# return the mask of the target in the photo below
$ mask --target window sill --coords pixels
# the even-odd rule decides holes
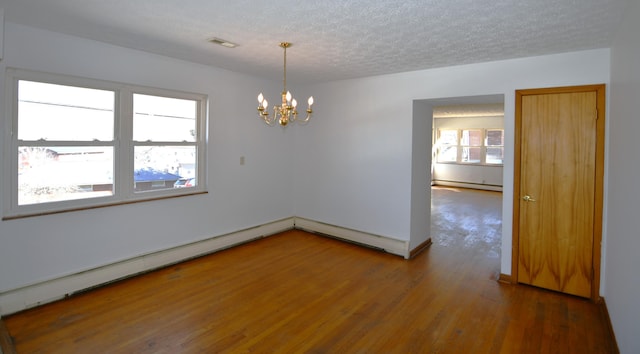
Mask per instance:
[[[157,196],[126,201],[121,201],[98,204],[90,206],[85,206],[74,208],[67,208],[59,210],[43,211],[34,212],[3,216],[2,221],[32,217],[48,215],[65,213],[78,211],[95,209],[115,206],[147,202],[152,201],[185,197],[197,195],[208,194],[208,191],[197,191],[176,195],[171,195]]]
[[[469,166],[490,167],[504,167],[504,164],[493,164],[473,163],[469,163],[449,162],[435,162],[435,164],[446,165],[450,165]]]

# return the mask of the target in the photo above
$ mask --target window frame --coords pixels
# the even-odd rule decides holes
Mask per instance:
[[[485,151],[484,141],[486,138],[486,133],[485,129],[481,128],[466,128],[462,129],[458,129],[459,137],[460,137],[458,141],[460,153],[458,157],[457,163],[468,165],[475,165],[482,164],[486,161],[485,156],[486,149]],[[464,136],[465,131],[471,132],[472,131],[479,131],[482,136],[481,143],[478,145],[472,145],[470,136],[468,144],[463,144]],[[480,150],[480,162],[464,160],[465,154],[465,150],[467,150],[468,157],[471,153],[470,154],[470,150],[476,148]]]
[[[207,123],[208,95],[183,91],[149,87],[66,75],[48,73],[12,68],[7,68],[5,82],[5,129],[2,179],[3,201],[3,220],[29,216],[42,215],[152,200],[197,194],[207,193],[206,178]],[[196,133],[194,142],[171,142],[171,145],[194,145],[196,153],[195,157],[197,185],[189,188],[176,188],[138,192],[134,191],[134,147],[140,143],[133,140],[133,94],[140,94],[196,101]],[[71,141],[18,140],[18,83],[23,80],[92,89],[105,90],[114,92],[113,141]],[[113,146],[113,194],[109,196],[101,196],[88,198],[19,205],[18,200],[18,149],[26,143],[38,146]]]
[[[436,129],[436,135],[439,139],[441,136],[441,131],[457,131],[457,145],[439,143],[437,147],[436,159],[436,163],[441,164],[448,164],[478,166],[488,166],[503,167],[505,163],[487,163],[486,160],[488,147],[501,147],[504,154],[504,145],[487,145],[488,141],[488,137],[487,132],[497,130],[502,132],[504,140],[504,128],[449,128],[444,127]],[[482,131],[482,144],[478,146],[472,145],[462,145],[462,137],[463,131],[472,131],[470,130]],[[462,160],[463,149],[467,147],[474,148],[480,148],[481,154],[480,162],[467,162]],[[441,153],[440,149],[444,146],[449,147],[457,147],[457,157],[456,161],[442,160],[440,159]]]

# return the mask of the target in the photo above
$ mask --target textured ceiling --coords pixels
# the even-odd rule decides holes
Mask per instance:
[[[83,37],[272,79],[282,79],[282,50],[277,44],[284,40],[294,44],[287,52],[288,82],[320,82],[456,65],[590,49],[610,47],[616,25],[620,20],[627,1],[623,0],[369,0],[323,0],[311,1],[289,0],[45,0],[0,0],[7,21]],[[230,49],[209,43],[210,37],[217,37],[239,44],[238,48]]]

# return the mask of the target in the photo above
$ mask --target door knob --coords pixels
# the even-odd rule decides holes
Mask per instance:
[[[531,202],[536,202],[536,200],[532,198],[528,195],[526,195],[522,198],[524,201]]]

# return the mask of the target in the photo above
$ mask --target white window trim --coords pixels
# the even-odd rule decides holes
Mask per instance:
[[[5,119],[2,179],[3,197],[3,220],[29,216],[49,214],[114,205],[203,193],[207,192],[206,180],[207,114],[208,97],[203,94],[156,88],[85,78],[11,68],[7,68],[5,83]],[[114,192],[112,196],[24,205],[18,205],[18,149],[19,143],[17,138],[18,116],[18,84],[20,80],[32,81],[114,91],[115,95],[114,114],[114,138],[113,142],[114,154]],[[133,93],[192,100],[198,102],[196,143],[184,143],[189,146],[195,145],[197,153],[196,159],[197,167],[196,176],[198,183],[196,187],[147,191],[134,193],[133,173],[134,169],[133,152],[134,145],[141,143],[132,141]],[[111,145],[110,142],[87,142],[87,145]],[[182,144],[172,142],[172,146]]]

